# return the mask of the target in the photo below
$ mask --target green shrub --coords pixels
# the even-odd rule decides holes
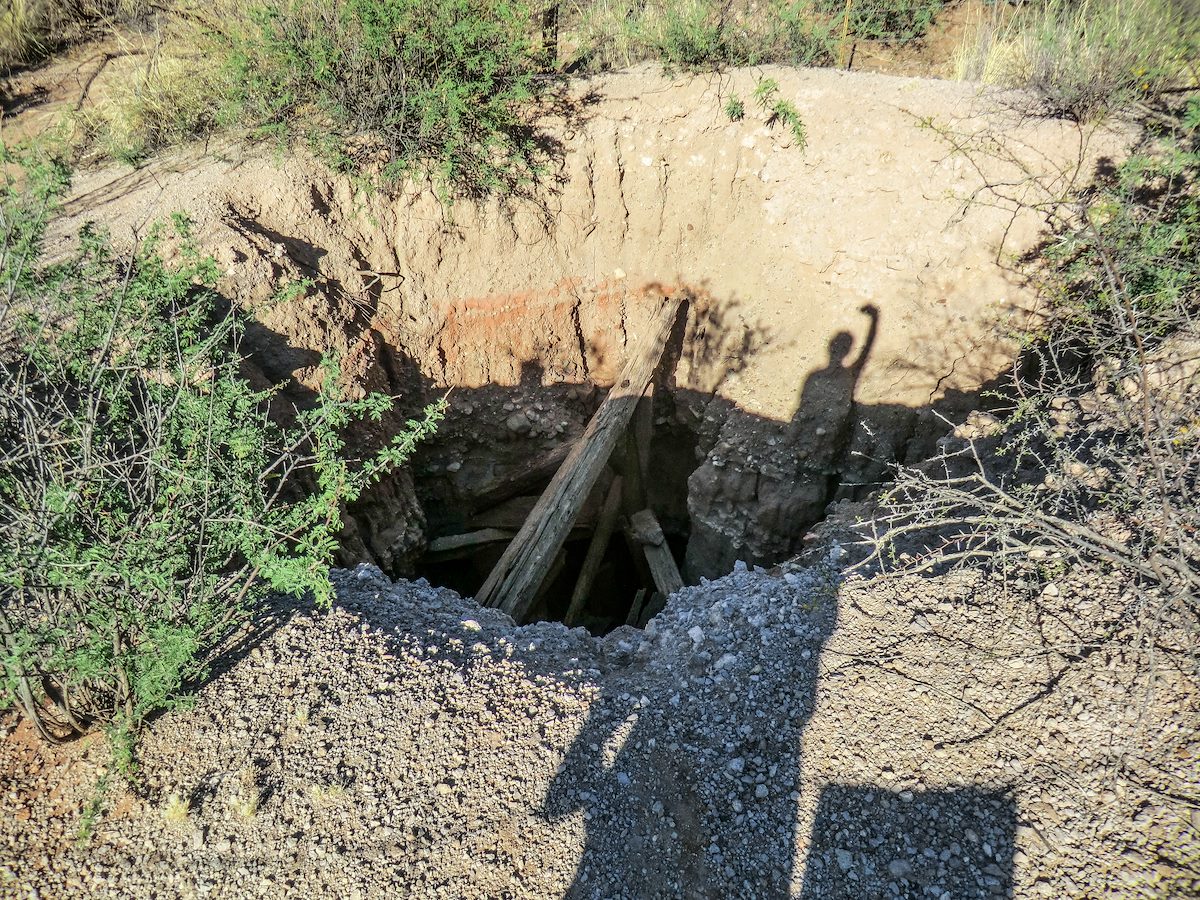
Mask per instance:
[[[838,34],[837,18],[819,14],[811,0],[794,0],[778,4],[773,8],[770,18],[771,26],[753,62],[773,62],[804,66],[829,66],[835,62]]]
[[[1187,137],[1149,153],[1138,153],[1118,165],[1115,176],[1089,199],[1085,225],[1062,233],[1046,250],[1045,257],[1051,268],[1041,291],[1049,303],[1052,327],[1064,337],[1070,332],[1094,356],[1102,355],[1115,328],[1129,316],[1135,317],[1144,340],[1152,343],[1178,330],[1183,323],[1200,312],[1200,142],[1200,102],[1193,98],[1182,121],[1190,126]]]
[[[836,17],[816,9],[815,0],[774,0],[766,9],[747,11],[717,0],[619,0],[577,4],[568,29],[575,48],[573,57],[567,61],[567,68],[601,72],[651,58],[670,69],[690,71],[719,70],[727,67],[771,63],[822,65],[833,63],[835,46],[834,27]]]
[[[745,107],[744,102],[738,95],[731,95],[724,106],[724,110],[730,121],[737,122],[745,118]]]
[[[213,289],[216,265],[189,246],[186,220],[176,216],[179,262],[168,266],[160,253],[168,233],[160,228],[129,257],[117,257],[102,233],[89,226],[78,232],[78,248],[64,260],[47,266],[38,257],[47,217],[67,181],[65,168],[51,157],[5,156],[7,176],[0,189],[0,699],[15,703],[49,739],[106,725],[116,739],[117,760],[130,764],[129,738],[149,714],[173,703],[186,682],[200,674],[205,652],[269,590],[311,595],[322,605],[332,598],[328,574],[345,503],[354,499],[373,478],[401,463],[442,414],[436,405],[370,460],[352,465],[344,459],[342,431],[360,417],[380,418],[392,401],[376,394],[351,404],[336,399],[337,365],[326,363],[325,389],[289,428],[273,424],[271,393],[252,389],[241,373],[241,320]],[[18,184],[13,161],[25,165]]]
[[[855,38],[896,43],[905,43],[924,37],[943,5],[943,0],[851,0],[849,7],[848,30]],[[836,20],[839,32],[842,27],[847,8],[845,0],[818,0],[819,9]]]
[[[743,64],[750,57],[747,37],[732,26],[727,16],[727,8],[705,0],[682,0],[664,5],[660,19],[646,21],[643,26],[646,41],[666,68],[693,71]]]
[[[804,150],[807,145],[807,131],[797,108],[793,103],[777,96],[779,88],[778,82],[772,78],[763,78],[758,81],[753,96],[758,105],[767,115],[767,125],[781,124],[789,130],[799,150]]]
[[[784,126],[792,135],[798,149],[803,150],[807,147],[807,133],[806,128],[795,105],[791,102],[783,99],[777,99],[770,107],[770,114],[768,118],[768,124],[778,123]]]
[[[244,119],[264,129],[321,135],[316,144],[342,169],[379,171],[385,180],[422,172],[432,174],[443,192],[476,195],[515,188],[534,174],[534,147],[523,126],[520,106],[534,97],[535,50],[530,35],[530,9],[518,0],[261,0],[248,9],[249,26],[234,31],[229,62],[234,103]]]

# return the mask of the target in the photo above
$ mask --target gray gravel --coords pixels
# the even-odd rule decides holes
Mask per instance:
[[[1163,709],[1129,716],[1132,681],[1103,653],[1069,667],[1046,698],[1035,699],[1057,658],[1029,650],[1032,631],[1003,587],[975,572],[930,579],[840,583],[830,561],[813,569],[747,570],[678,593],[644,632],[624,627],[601,640],[552,622],[516,628],[505,616],[421,582],[394,584],[371,566],[335,573],[339,602],[328,614],[288,601],[199,693],[194,708],[163,716],[143,740],[140,784],[113,788],[91,841],[75,843],[80,810],[106,752],[97,741],[54,752],[35,746],[19,727],[1,745],[0,893],[4,896],[189,897],[850,897],[1161,896],[1195,889],[1183,859],[1200,845],[1188,813],[1113,776],[1113,757],[1138,750],[1144,724],[1154,724],[1155,744],[1183,728],[1196,699],[1166,677],[1158,690]],[[1101,587],[1062,582],[1062,603],[1104,608]],[[1177,777],[1196,779],[1193,765],[1179,764]]]

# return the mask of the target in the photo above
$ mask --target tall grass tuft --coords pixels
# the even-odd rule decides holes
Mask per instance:
[[[1047,0],[1039,5],[1029,4],[1010,16],[997,8],[979,23],[955,56],[956,77],[1000,86],[1032,89],[1043,99],[1049,113],[1084,121],[1098,118],[1173,86],[1197,84],[1196,60],[1200,49],[1200,0]]]
[[[151,8],[151,0],[0,0],[0,74],[17,66],[35,62],[65,43],[77,38],[98,24],[129,21],[144,17]]]

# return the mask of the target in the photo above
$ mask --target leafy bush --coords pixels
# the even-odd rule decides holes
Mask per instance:
[[[770,26],[761,50],[757,51],[753,62],[774,62],[805,66],[830,66],[835,62],[838,37],[837,18],[819,14],[814,5],[806,0],[794,0],[776,5],[770,18]]]
[[[426,170],[434,175],[443,191],[481,194],[497,189],[512,189],[533,174],[535,152],[520,119],[520,106],[534,97],[535,52],[530,35],[530,9],[517,0],[262,0],[249,8],[249,25],[233,33],[230,60],[235,105],[248,122],[279,131],[307,130],[335,163],[346,169],[378,168],[386,180]]]
[[[1009,18],[997,13],[977,24],[974,34],[965,41],[956,58],[957,77],[1003,86],[1034,89],[1043,99],[1049,112],[1084,121],[1124,108],[1136,100],[1150,98],[1169,86],[1196,83],[1196,60],[1200,53],[1200,4],[1195,0],[1048,0],[1044,3],[1027,5]]]
[[[167,265],[160,254],[166,234],[161,228],[126,259],[116,256],[102,233],[88,226],[79,232],[79,248],[59,263],[43,265],[38,254],[48,215],[67,181],[65,168],[51,157],[5,156],[7,177],[0,190],[0,698],[16,703],[48,739],[105,725],[128,737],[152,712],[174,702],[184,684],[201,672],[205,651],[268,590],[310,595],[327,605],[332,594],[327,572],[341,525],[340,509],[383,472],[401,463],[442,414],[435,405],[373,458],[353,466],[344,459],[342,431],[359,417],[380,418],[392,401],[378,394],[350,404],[336,399],[337,366],[327,362],[325,389],[289,428],[273,424],[270,392],[254,391],[242,375],[238,345],[243,323],[212,288],[216,265],[190,248],[185,219],[176,216],[175,228],[182,238],[178,265]],[[26,166],[18,185],[13,160]]]
[[[839,15],[820,11],[815,0],[774,0],[767,10],[746,11],[715,0],[618,0],[565,5],[557,14],[536,16],[524,0],[256,0],[240,7],[228,0],[201,5],[187,4],[159,21],[159,41],[146,44],[126,77],[75,115],[86,148],[135,165],[157,150],[239,124],[261,137],[304,138],[333,166],[377,185],[410,176],[431,176],[443,198],[517,192],[537,178],[542,158],[532,125],[542,87],[554,83],[542,69],[558,65],[555,47],[561,14],[568,70],[606,70],[650,58],[677,72],[771,63],[826,65],[834,63]]]

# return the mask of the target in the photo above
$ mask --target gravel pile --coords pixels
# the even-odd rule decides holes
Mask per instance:
[[[423,583],[392,583],[371,566],[334,573],[340,602],[328,614],[282,602],[225,659],[224,671],[201,689],[193,707],[155,721],[141,746],[141,781],[109,788],[90,839],[77,841],[82,812],[107,753],[101,741],[43,749],[12,718],[0,747],[0,895],[18,897],[763,897],[930,898],[1158,896],[1195,892],[1200,820],[1162,788],[1195,787],[1195,694],[1185,676],[1164,669],[1148,702],[1117,651],[1072,652],[1089,613],[1102,626],[1112,587],[1064,579],[1054,587],[1063,615],[1032,621],[1020,590],[972,572],[936,578],[839,582],[832,561],[810,569],[746,570],[679,592],[644,632],[622,627],[601,640],[552,622],[516,628],[504,615]]]

